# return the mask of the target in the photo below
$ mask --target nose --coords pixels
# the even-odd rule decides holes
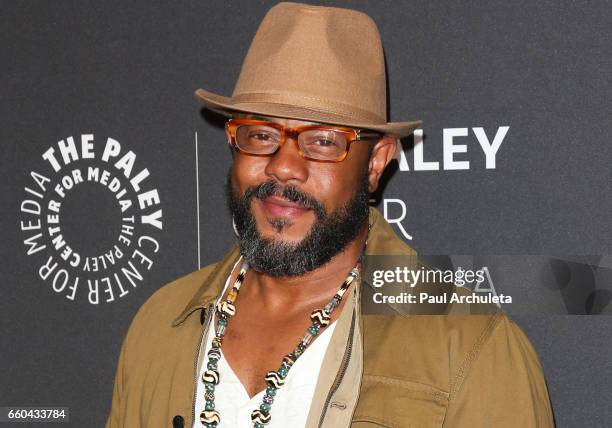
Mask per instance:
[[[303,183],[308,179],[308,168],[307,164],[308,160],[304,159],[299,153],[297,140],[288,136],[284,143],[274,154],[269,157],[269,161],[265,168],[265,172],[269,177],[274,178],[280,182],[291,184],[292,181]]]

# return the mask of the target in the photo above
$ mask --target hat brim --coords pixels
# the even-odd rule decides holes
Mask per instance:
[[[266,102],[236,102],[229,97],[218,95],[202,89],[195,90],[196,97],[206,108],[224,115],[228,116],[235,112],[252,113],[268,116],[288,118],[292,119],[326,123],[376,131],[398,138],[409,136],[412,132],[422,124],[421,120],[397,122],[390,122],[383,124],[366,123],[353,120],[344,116],[321,110],[278,103]]]

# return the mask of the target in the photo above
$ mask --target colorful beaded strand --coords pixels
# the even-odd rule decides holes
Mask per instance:
[[[294,350],[284,356],[281,364],[278,370],[269,371],[265,377],[267,385],[266,392],[258,409],[253,410],[251,417],[254,428],[264,428],[271,420],[270,409],[277,391],[284,383],[290,369],[298,358],[302,355],[322,327],[326,327],[331,322],[331,313],[337,308],[350,285],[359,275],[361,264],[361,259],[356,264],[328,304],[322,309],[314,310],[310,316],[312,322]],[[220,378],[218,370],[218,362],[221,356],[220,350],[230,318],[235,315],[236,309],[234,304],[249,266],[245,260],[242,265],[234,284],[224,301],[220,301],[215,309],[218,316],[217,328],[208,355],[207,369],[202,376],[205,387],[205,408],[200,415],[201,422],[205,428],[215,428],[220,424],[221,418],[219,412],[215,410],[214,397],[215,386],[219,384]]]
[[[284,357],[278,370],[267,372],[265,379],[268,384],[266,391],[259,408],[252,411],[251,418],[254,424],[254,428],[265,428],[265,425],[271,421],[270,411],[276,392],[284,383],[290,369],[298,358],[302,355],[313,339],[319,332],[320,328],[329,325],[331,318],[331,313],[339,304],[343,296],[350,285],[359,274],[360,263],[358,262],[357,266],[351,271],[339,289],[324,309],[318,309],[313,311],[310,316],[312,323],[307,330],[295,349]]]
[[[211,348],[208,352],[207,370],[203,373],[202,377],[205,387],[205,409],[201,412],[200,417],[201,422],[205,428],[215,428],[220,422],[220,414],[215,408],[214,400],[215,398],[214,394],[215,388],[220,380],[218,369],[218,362],[221,357],[220,349],[229,320],[236,312],[234,303],[238,295],[242,283],[249,267],[247,262],[243,262],[240,270],[231,290],[229,291],[225,301],[218,302],[216,312],[219,318],[217,323],[217,327],[214,338],[212,339]]]

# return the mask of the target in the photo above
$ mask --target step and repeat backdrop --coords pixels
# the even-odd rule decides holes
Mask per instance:
[[[231,157],[219,118],[202,110],[192,93],[199,87],[230,96],[248,46],[262,17],[275,1],[197,1],[154,3],[139,0],[130,2],[57,1],[2,2],[2,86],[1,109],[2,263],[0,406],[57,406],[69,409],[71,426],[103,427],[108,412],[120,343],[137,309],[154,292],[168,282],[220,259],[235,239],[225,200],[224,184]],[[387,62],[390,120],[423,119],[423,125],[402,146],[373,201],[407,243],[423,254],[550,256],[580,264],[584,281],[572,284],[581,301],[566,311],[538,311],[538,304],[516,312],[512,318],[525,330],[541,358],[558,427],[612,426],[612,324],[610,300],[612,260],[612,165],[610,89],[612,8],[609,2],[495,1],[476,2],[375,1],[311,2],[355,8],[368,13],[380,27]],[[556,293],[571,282],[572,270],[565,265]],[[538,286],[517,275],[516,282],[523,290]]]

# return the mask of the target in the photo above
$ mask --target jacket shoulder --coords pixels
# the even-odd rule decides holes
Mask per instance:
[[[207,278],[215,269],[219,264],[219,260],[200,269],[193,271],[175,279],[165,284],[152,294],[149,298],[143,305],[147,305],[151,306],[163,302],[164,305],[174,302],[186,304],[189,300],[203,284]]]
[[[147,325],[155,319],[159,323],[170,324],[172,320],[178,316],[198,290],[206,281],[206,280],[219,264],[219,260],[202,268],[179,277],[163,285],[150,296],[145,301],[140,307],[133,318],[130,329],[136,328],[142,322],[146,321]]]

